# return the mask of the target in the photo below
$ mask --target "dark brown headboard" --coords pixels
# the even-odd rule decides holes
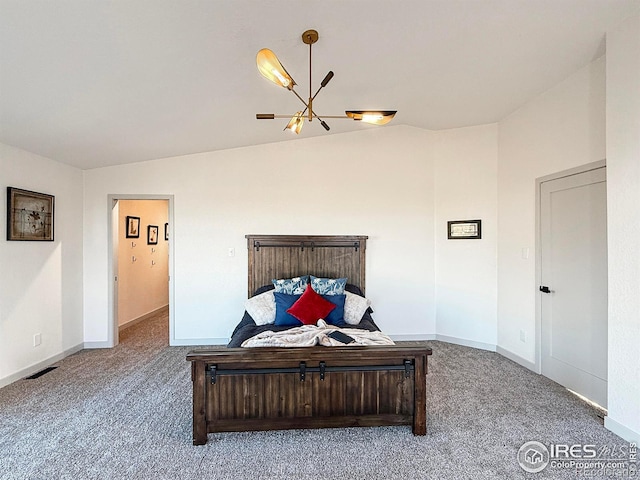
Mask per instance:
[[[365,257],[367,236],[313,236],[291,235],[246,235],[249,253],[248,260],[248,296],[250,296],[261,286],[271,284],[272,279],[289,278],[310,274],[320,277],[338,278],[347,277],[349,283],[356,285],[365,293]]]

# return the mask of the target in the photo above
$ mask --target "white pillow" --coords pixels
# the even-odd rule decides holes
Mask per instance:
[[[274,291],[271,290],[250,298],[245,303],[245,308],[254,321],[258,325],[267,325],[275,322],[276,312],[276,306],[275,302]]]
[[[344,314],[343,318],[347,324],[356,325],[360,323],[364,314],[371,304],[370,300],[355,294],[345,291],[346,298],[345,299]]]

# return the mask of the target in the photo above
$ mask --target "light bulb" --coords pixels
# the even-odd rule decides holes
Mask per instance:
[[[384,117],[380,114],[364,114],[361,119],[363,122],[375,124],[379,123]]]
[[[264,77],[278,85],[286,88],[292,90],[295,84],[295,82],[282,65],[273,51],[265,48],[259,51],[256,58],[257,68]]]
[[[391,121],[395,115],[397,111],[376,111],[372,110],[370,111],[347,111],[345,112],[347,116],[355,120],[377,125],[383,125]]]

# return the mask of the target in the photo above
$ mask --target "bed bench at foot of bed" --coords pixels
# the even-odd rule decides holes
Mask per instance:
[[[282,348],[230,348],[222,347],[188,352],[187,360],[191,362],[193,389],[193,445],[201,445],[207,443],[207,435],[214,432],[394,425],[411,425],[414,435],[426,435],[426,388],[427,358],[432,352],[424,342],[400,342],[392,346],[365,346]]]

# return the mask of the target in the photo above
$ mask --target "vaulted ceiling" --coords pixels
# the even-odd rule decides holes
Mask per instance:
[[[0,141],[81,168],[88,168],[295,139],[295,135],[282,131],[287,120],[255,120],[255,113],[295,113],[301,104],[294,95],[262,78],[254,65],[257,51],[265,46],[273,50],[298,84],[303,99],[308,95],[308,47],[302,43],[301,34],[308,29],[317,29],[320,38],[313,48],[313,91],[330,69],[336,75],[313,103],[319,116],[341,114],[348,109],[398,109],[393,123],[435,130],[496,122],[605,52],[605,31],[640,9],[640,0],[336,0],[291,2],[280,0],[0,0]],[[377,127],[347,120],[331,120],[329,133],[316,122],[306,124],[298,138]]]

